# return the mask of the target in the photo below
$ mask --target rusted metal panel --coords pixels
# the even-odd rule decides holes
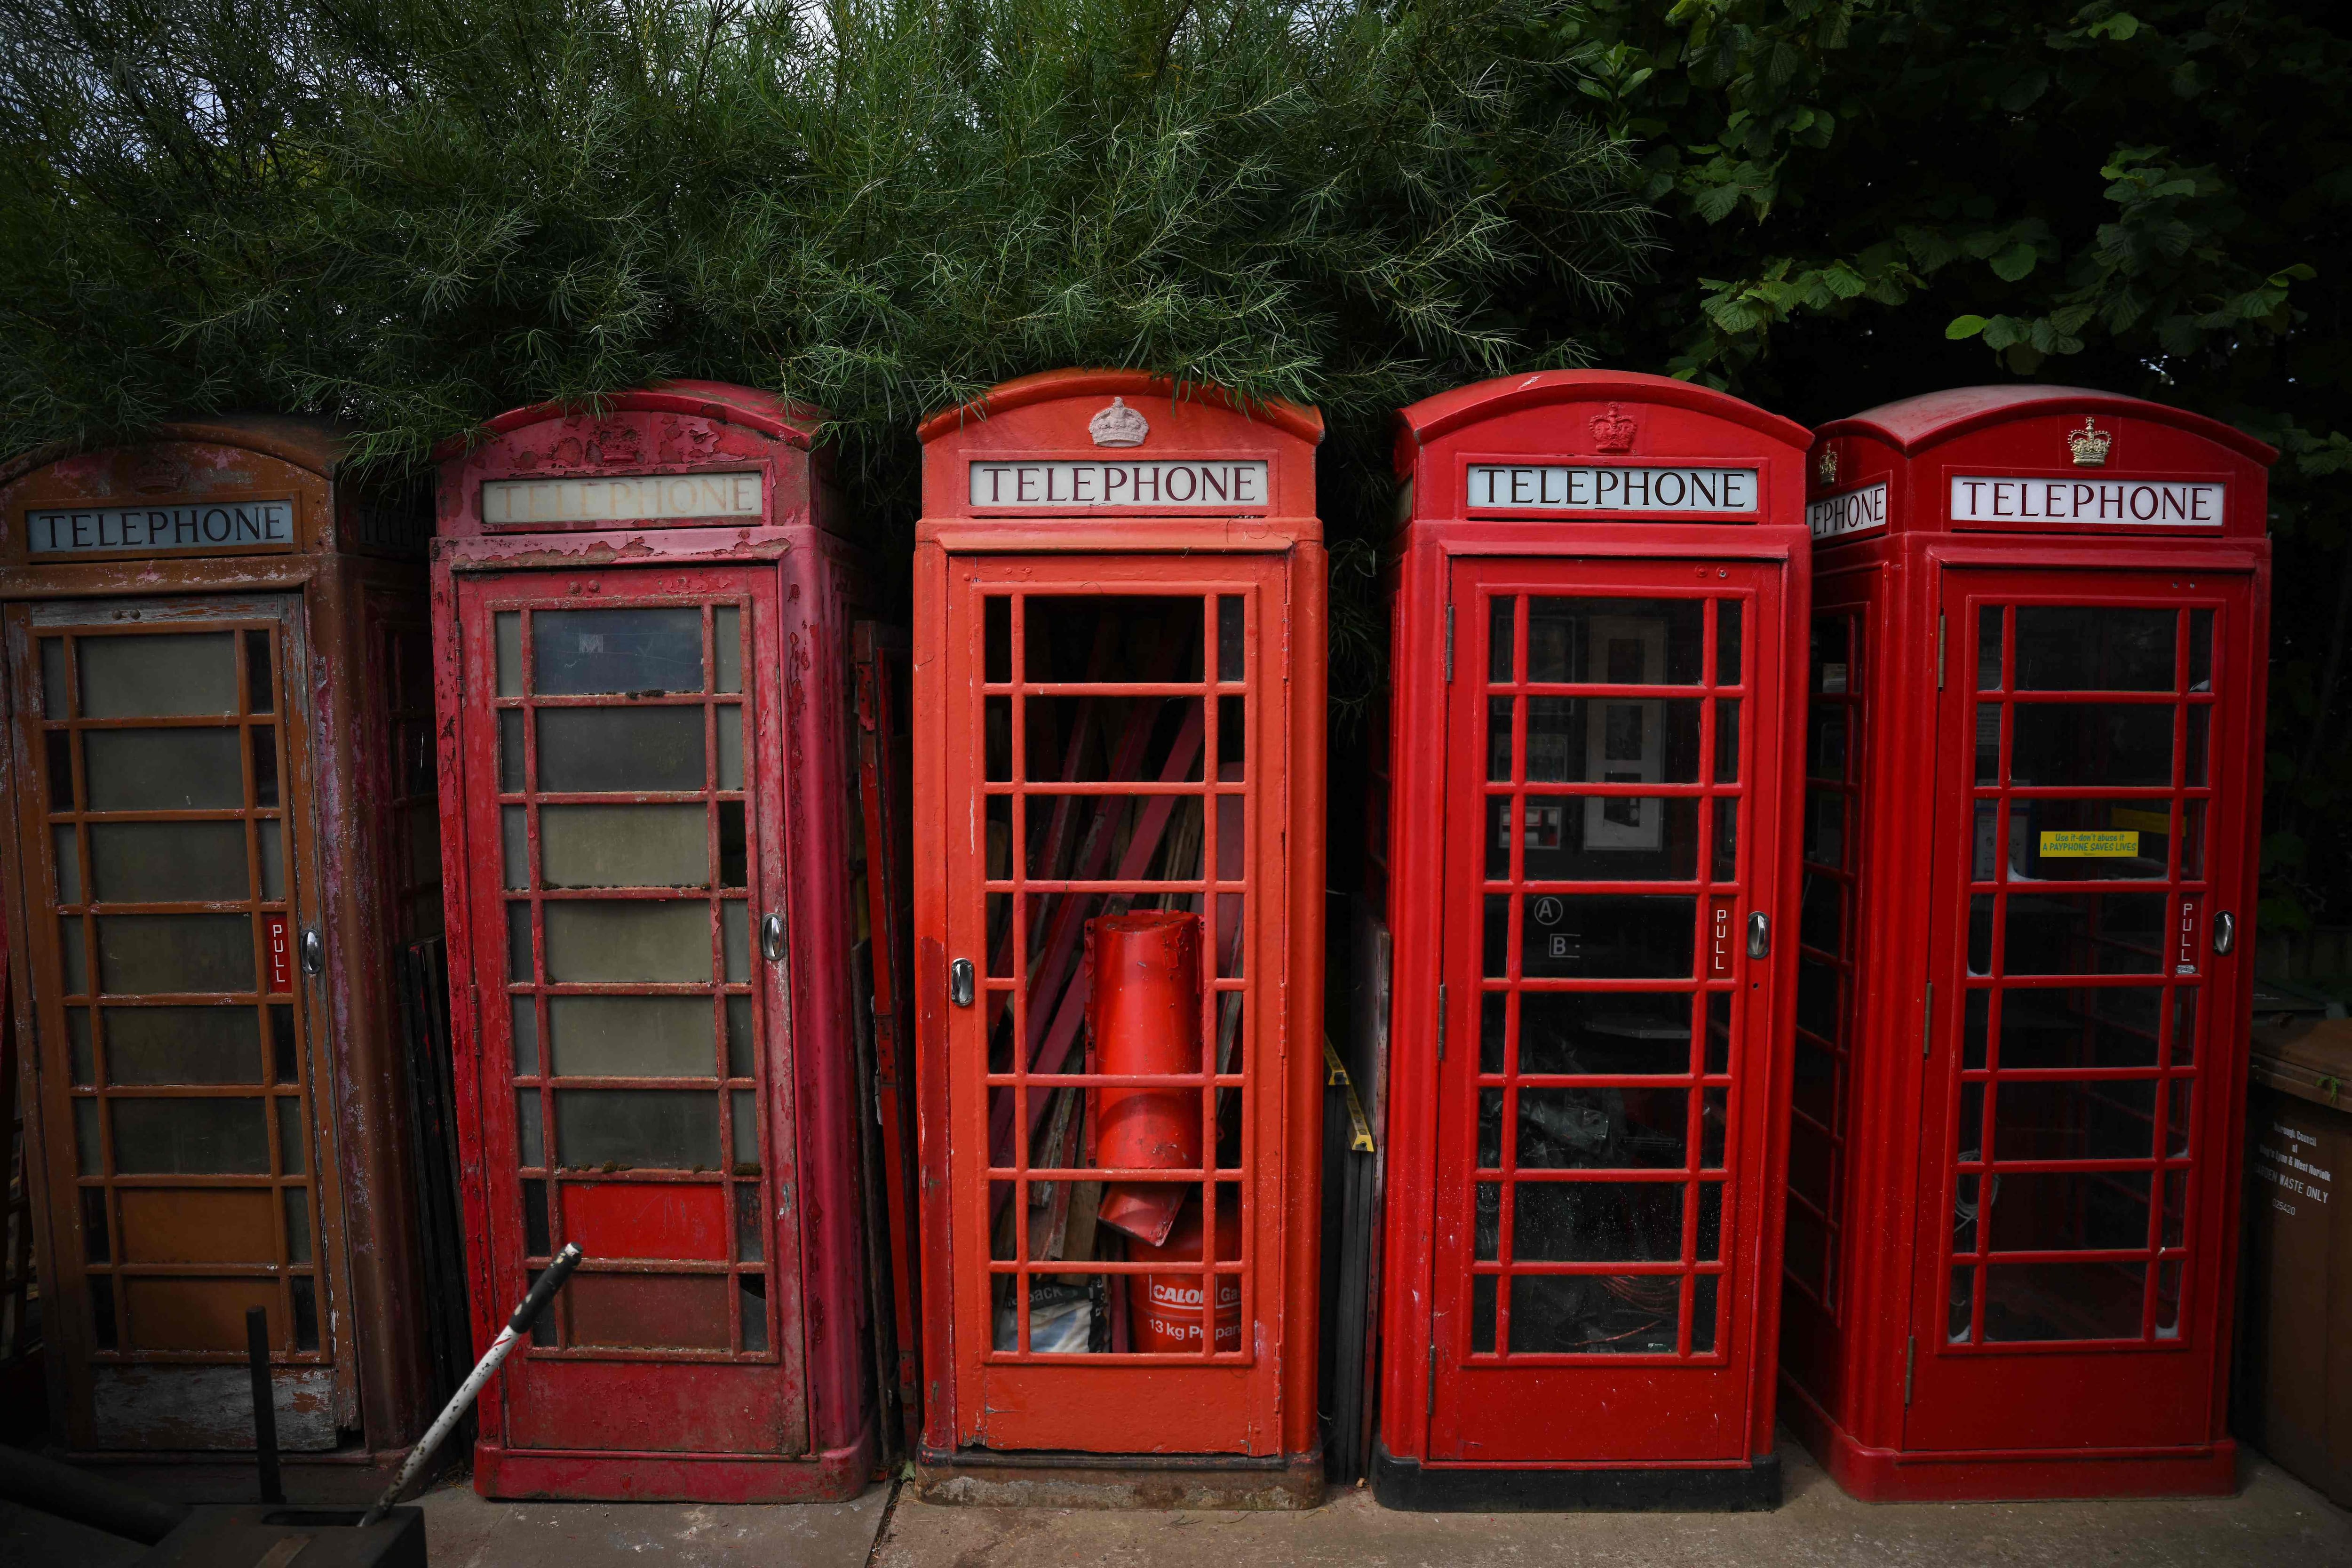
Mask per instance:
[[[253,1438],[251,1384],[246,1367],[129,1365],[96,1367],[91,1374],[92,1447],[100,1448],[205,1451],[251,1449]],[[272,1369],[271,1383],[278,1443],[290,1453],[329,1451],[340,1447],[333,1372],[328,1368],[279,1367]],[[241,1318],[236,1333],[242,1343]]]

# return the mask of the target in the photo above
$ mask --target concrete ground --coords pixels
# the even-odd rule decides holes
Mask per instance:
[[[1357,1490],[1308,1513],[1117,1512],[932,1506],[878,1484],[849,1504],[803,1507],[507,1502],[479,1499],[460,1478],[423,1497],[433,1568],[601,1568],[655,1563],[737,1568],[1057,1568],[1063,1564],[1195,1568],[1515,1568],[1565,1563],[1608,1568],[2191,1568],[2247,1563],[2258,1568],[2352,1568],[2352,1517],[2259,1458],[2245,1461],[2238,1496],[2216,1500],[1952,1505],[1863,1505],[1845,1497],[1793,1442],[1782,1444],[1787,1500],[1775,1513],[1736,1515],[1414,1515],[1388,1511]],[[131,1568],[141,1550],[129,1542],[0,1502],[0,1564],[9,1568]]]

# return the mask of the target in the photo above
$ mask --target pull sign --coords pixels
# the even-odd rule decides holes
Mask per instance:
[[[1728,896],[1719,896],[1711,900],[1708,929],[1708,979],[1729,979],[1733,975],[1737,949],[1737,915],[1736,900]]]
[[[289,919],[286,914],[264,914],[263,919],[269,990],[274,993],[287,993],[292,990],[293,957]]]
[[[2181,903],[2176,936],[2176,975],[2197,974],[2199,967],[2198,938],[2199,918],[2198,901],[2193,899],[2184,899]]]
[[[974,984],[974,966],[969,959],[958,959],[951,963],[950,975],[950,1001],[958,1007],[969,1007],[973,1005],[975,990]]]

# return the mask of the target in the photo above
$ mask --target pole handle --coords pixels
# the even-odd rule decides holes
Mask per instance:
[[[583,1259],[583,1254],[576,1244],[567,1244],[541,1276],[510,1316],[509,1329],[518,1337],[526,1335]]]

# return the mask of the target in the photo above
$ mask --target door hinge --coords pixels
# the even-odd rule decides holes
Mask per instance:
[[[1923,1059],[1929,1056],[1932,1032],[1934,985],[1930,980],[1926,985],[1922,1019],[1922,1052]]]
[[[1442,1062],[1445,1058],[1447,1032],[1447,986],[1442,982],[1438,988],[1439,1014],[1436,1035],[1438,1060]]]
[[[1916,1336],[1906,1337],[1904,1395],[1904,1405],[1907,1408],[1912,1402],[1916,1342]]]
[[[1939,611],[1937,627],[1937,689],[1944,689],[1946,663],[1946,616]]]
[[[1444,679],[1449,684],[1454,677],[1454,606],[1449,603],[1445,609],[1444,654]]]
[[[1433,1342],[1428,1350],[1427,1377],[1425,1415],[1433,1418],[1435,1401],[1435,1388],[1437,1374],[1438,1349]]]

